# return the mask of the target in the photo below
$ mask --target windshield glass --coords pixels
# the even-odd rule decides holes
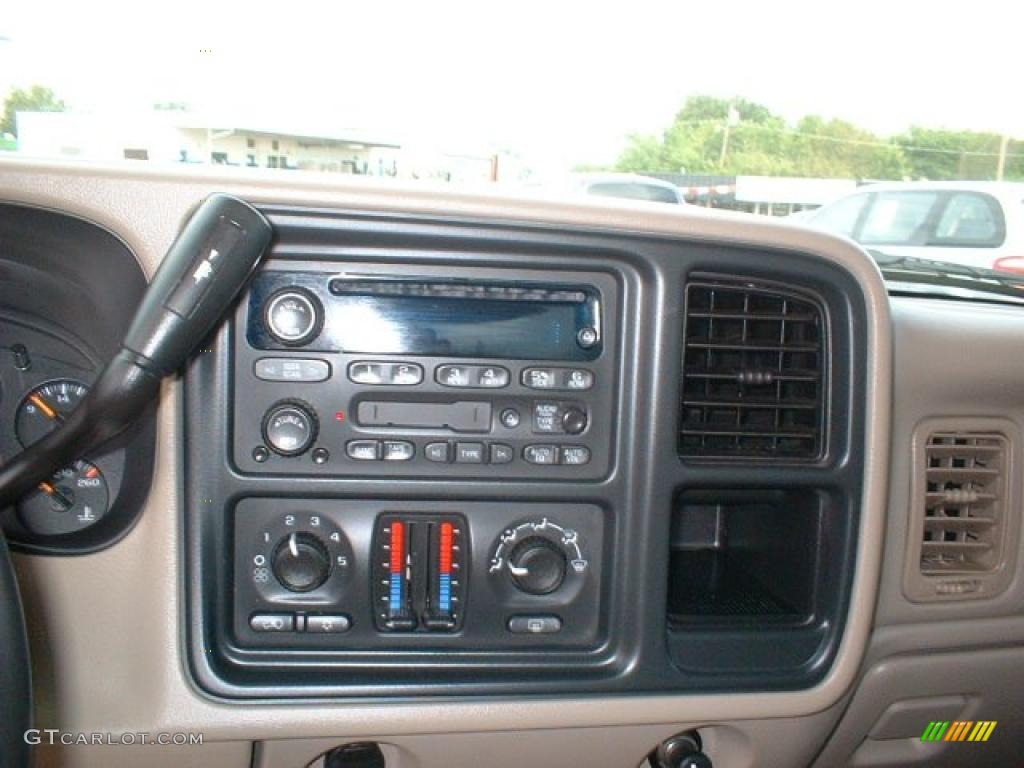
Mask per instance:
[[[777,216],[858,240],[866,246],[915,248],[914,256],[990,269],[1023,254],[1024,162],[1024,110],[1013,86],[1020,32],[1001,1],[977,0],[971,6],[873,1],[827,6],[806,0],[690,4],[639,1],[619,6],[569,0],[555,4],[461,2],[271,5],[183,1],[147,14],[119,3],[9,3],[0,16],[0,155],[168,167],[190,172],[217,165],[238,174],[359,175],[383,184],[427,182],[462,187],[498,187],[515,192],[638,198]],[[875,195],[866,194],[879,181],[907,185]],[[637,185],[637,175],[669,183],[668,189]],[[601,174],[602,184],[579,183],[588,174]]]

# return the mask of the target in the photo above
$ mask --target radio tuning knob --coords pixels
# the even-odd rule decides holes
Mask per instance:
[[[513,550],[509,558],[509,572],[517,588],[524,592],[534,595],[542,595],[552,593],[560,587],[565,577],[567,565],[565,555],[555,542],[539,536],[533,536],[523,540]]]
[[[278,543],[272,558],[272,570],[278,581],[287,589],[294,592],[308,592],[320,586],[327,580],[330,570],[330,556],[323,542],[313,534],[302,532],[293,532]]]
[[[315,441],[318,431],[318,420],[312,407],[303,402],[295,400],[284,400],[274,404],[267,412],[263,420],[262,433],[264,440],[269,448],[281,456],[298,456],[308,450]]]

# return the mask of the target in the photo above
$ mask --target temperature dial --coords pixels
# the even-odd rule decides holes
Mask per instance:
[[[492,574],[507,572],[509,581],[517,591],[536,596],[551,595],[559,591],[560,597],[570,596],[581,587],[589,566],[577,531],[546,518],[537,521],[523,522],[504,530],[494,548],[489,569]]]
[[[40,483],[38,489],[23,499],[18,508],[21,519],[27,528],[35,533],[45,535],[56,535],[74,532],[92,526],[108,512],[109,494],[107,483],[100,470],[94,465],[85,461],[78,461],[73,466],[60,470],[47,481]]]
[[[566,575],[567,561],[562,549],[554,542],[541,536],[532,536],[517,544],[509,558],[509,572],[516,586],[527,594],[540,595],[549,594],[560,587]]]
[[[273,572],[278,581],[287,589],[294,592],[307,592],[316,589],[326,581],[330,573],[331,559],[326,547],[318,537],[310,533],[302,532],[293,532],[280,542],[275,550],[272,561]]]

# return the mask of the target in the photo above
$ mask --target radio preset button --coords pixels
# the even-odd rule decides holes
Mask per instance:
[[[479,464],[484,462],[484,447],[482,443],[472,442],[458,442],[455,447],[455,463],[472,463]]]
[[[529,463],[539,465],[553,465],[558,463],[558,447],[553,445],[529,445],[524,448],[523,455],[525,460]]]
[[[475,369],[476,377],[476,386],[483,388],[503,388],[508,386],[510,379],[510,375],[508,370],[499,366],[480,366]]]
[[[511,446],[496,443],[489,446],[489,459],[491,464],[504,464],[511,463],[514,458],[514,452]]]
[[[468,366],[449,364],[436,367],[435,374],[436,381],[443,386],[451,387],[464,388],[472,386],[471,381],[471,370]]]
[[[254,363],[254,374],[257,378],[265,381],[284,382],[318,382],[327,380],[330,376],[330,364],[323,360],[311,359],[277,358],[261,358]]]
[[[571,390],[588,390],[592,388],[594,384],[594,375],[591,371],[584,369],[568,369],[563,372],[563,380],[562,385],[564,389]]]
[[[447,463],[450,461],[451,447],[448,442],[435,442],[426,444],[424,451],[427,460],[436,463]]]
[[[564,465],[572,465],[579,466],[589,463],[591,456],[590,450],[585,446],[572,445],[574,446],[561,446],[561,463]]]
[[[351,458],[355,460],[366,461],[375,461],[380,459],[380,442],[376,440],[352,440],[347,443],[346,448],[346,454]]]
[[[384,461],[407,461],[412,460],[415,454],[415,447],[411,442],[405,441],[383,441],[383,452],[382,456]]]
[[[557,374],[556,370],[552,368],[526,368],[522,374],[522,383],[529,388],[538,389],[555,389],[559,387]]]
[[[349,364],[348,371],[348,377],[354,383],[370,385],[379,385],[388,383],[389,373],[389,364],[366,361],[356,361]]]
[[[397,362],[390,365],[389,383],[398,386],[411,386],[420,384],[423,380],[423,369],[419,364],[404,362]]]
[[[292,288],[280,291],[272,296],[268,302],[264,318],[267,329],[271,336],[282,344],[293,346],[303,345],[312,340],[319,332],[322,319],[322,309],[317,298],[304,289]]]

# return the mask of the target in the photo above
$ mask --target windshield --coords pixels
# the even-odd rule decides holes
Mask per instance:
[[[1018,26],[1008,22],[1006,3],[984,0],[965,5],[877,2],[835,5],[789,0],[772,3],[629,3],[480,4],[467,2],[265,5],[183,1],[150,13],[112,3],[10,3],[0,15],[0,155],[58,158],[64,161],[173,166],[191,173],[214,164],[241,174],[330,174],[372,177],[379,183],[423,183],[639,199],[736,210],[756,216],[791,216],[795,225],[816,227],[880,248],[916,248],[914,256],[991,268],[1007,255],[1021,258],[1024,164],[1024,108],[1011,85],[1018,68]],[[636,184],[637,175],[670,184],[666,189]],[[596,172],[603,183],[588,185],[579,180]]]

